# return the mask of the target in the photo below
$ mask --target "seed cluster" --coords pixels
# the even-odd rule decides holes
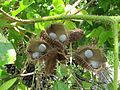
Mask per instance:
[[[28,50],[27,50],[31,58],[31,61],[34,62],[39,61],[44,62],[44,66],[41,71],[43,72],[45,76],[50,75],[54,73],[56,69],[56,65],[58,61],[63,63],[70,62],[68,61],[69,55],[70,52],[69,52],[68,48],[70,44],[70,43],[74,43],[75,41],[80,40],[83,36],[84,34],[82,30],[80,29],[78,29],[70,31],[67,32],[62,24],[52,24],[50,27],[45,30],[41,31],[40,36],[40,38],[38,39],[31,40],[29,47],[28,45]],[[72,53],[73,61],[76,65],[80,65],[84,68],[94,71],[97,69],[98,69],[103,66],[103,65],[106,61],[106,59],[104,55],[103,54],[100,49],[92,46],[83,46],[76,50],[75,51],[73,55]],[[31,86],[32,83],[30,82],[34,79],[32,74],[29,76],[23,78],[24,83],[28,86]],[[35,68],[35,65],[30,65],[32,64],[28,65],[27,70],[26,68],[26,73],[33,72],[34,72]],[[33,70],[32,68],[33,66]]]
[[[33,60],[45,60],[45,70],[44,72],[48,73],[46,74],[53,73],[57,61],[66,60],[67,54],[68,56],[67,48],[66,48],[70,43],[74,43],[75,41],[80,40],[83,36],[83,31],[81,29],[77,29],[69,32],[67,32],[62,24],[52,24],[50,27],[45,30],[42,31],[40,35],[40,40],[39,38],[36,42],[35,39],[33,44],[33,42],[29,44],[28,50],[30,55]],[[90,69],[92,70],[100,68],[106,61],[106,60],[105,56],[101,53],[101,50],[95,47],[89,46],[84,46],[79,49],[77,49],[73,55],[73,57],[76,63],[77,64],[81,65],[84,68]],[[66,43],[67,41],[67,45]]]

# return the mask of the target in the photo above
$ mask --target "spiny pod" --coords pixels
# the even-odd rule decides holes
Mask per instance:
[[[46,53],[47,53],[47,52],[51,47],[45,42],[38,40],[32,39],[34,40],[31,40],[27,50],[32,60],[38,59],[43,55]]]
[[[82,38],[84,34],[82,30],[80,29],[76,29],[74,30],[69,32],[69,36],[68,39],[69,37],[69,42],[74,42]]]
[[[104,55],[99,48],[97,48],[93,46],[84,46],[86,47],[82,47],[76,51],[74,55],[75,61],[76,63],[80,65],[84,68],[90,69],[91,70],[98,69],[104,65],[107,60],[106,59]]]
[[[57,48],[53,48],[49,45],[48,44],[48,43],[38,40],[31,40],[30,45],[28,47],[28,52],[31,58],[31,60],[33,63],[39,61],[44,62],[45,66],[43,67],[42,71],[46,73],[44,74],[50,74],[54,72],[54,70],[56,67],[57,58],[58,52]]]
[[[68,36],[63,24],[53,24],[49,26],[46,30],[47,33],[52,40],[55,40],[56,39],[63,43],[68,39]]]
[[[63,25],[61,24],[52,24],[50,27],[43,31],[42,32],[40,35],[40,38],[45,41],[53,48],[57,48],[57,51],[61,53],[58,53],[58,58],[59,56],[58,60],[64,60],[65,58],[64,54],[65,56],[66,54],[67,53],[65,48],[64,45],[65,47],[64,43],[67,39],[67,35]]]
[[[63,44],[58,40],[57,39],[55,40],[50,39],[50,38],[47,33],[46,31],[42,31],[41,36],[40,34],[40,39],[42,39],[42,40],[47,42],[49,45],[50,46],[53,48],[57,48],[59,50],[64,50],[65,49]]]

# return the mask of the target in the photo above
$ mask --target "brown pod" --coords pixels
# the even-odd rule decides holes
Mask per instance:
[[[104,66],[105,62],[107,61],[104,55],[99,48],[97,48],[93,46],[87,46],[83,47],[77,50],[74,55],[75,61],[76,63],[82,66],[84,67],[82,68],[92,69],[90,70],[98,69],[103,66]]]
[[[82,30],[80,29],[76,29],[70,32],[69,31],[69,36],[68,39],[69,37],[69,42],[74,42],[82,38],[83,36],[84,35]]]
[[[65,60],[66,59],[64,55],[68,54],[67,53],[67,50],[65,48],[63,43],[56,39],[54,40],[50,39],[50,38],[46,32],[47,31],[42,31],[41,36],[40,34],[40,38],[48,43],[52,48],[56,48],[58,52],[58,60]]]
[[[42,32],[41,30],[40,36],[40,40],[45,41],[49,44],[52,45],[53,41],[51,38],[50,40],[50,38],[45,30],[43,30]]]
[[[29,53],[32,60],[35,61],[33,60],[37,61],[40,60],[38,61],[44,62],[45,65],[42,70],[46,73],[44,74],[49,74],[53,73],[56,66],[57,60],[57,56],[58,52],[57,54],[57,48],[51,48],[46,42],[42,42],[39,40],[31,40],[30,45],[28,47],[28,53]]]
[[[57,50],[56,49],[52,49],[48,51],[45,55],[40,58],[43,58],[45,61],[45,65],[44,70],[45,74],[50,74],[54,73],[55,67],[56,69],[57,59]]]
[[[49,49],[51,49],[51,47],[45,42],[43,42],[39,40],[31,40],[27,50],[32,60],[37,59],[39,59],[42,55],[46,54]]]
[[[47,27],[46,31],[49,37],[53,40],[57,39],[58,40],[63,43],[68,39],[68,36],[63,24],[53,24],[48,28]]]
[[[47,42],[51,47],[63,50],[64,49],[64,45],[58,40],[57,39],[55,40],[50,39],[50,38],[46,32],[47,31],[42,31],[41,36],[40,34],[40,39],[41,39]]]

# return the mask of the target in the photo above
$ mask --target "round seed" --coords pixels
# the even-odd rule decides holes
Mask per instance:
[[[57,36],[55,33],[51,32],[52,33],[49,33],[50,38],[53,40],[54,40],[58,37]]]
[[[90,62],[93,68],[96,69],[99,67],[99,63],[95,61],[92,61]]]
[[[94,55],[93,54],[92,50],[86,50],[84,53],[84,55],[88,58],[90,58]]]
[[[40,44],[39,47],[38,47],[40,52],[44,52],[47,48],[45,44]]]
[[[40,53],[39,52],[35,52],[32,54],[32,58],[35,59],[39,58],[40,57]]]
[[[63,42],[67,40],[67,38],[65,34],[61,34],[63,35],[60,35],[59,39],[62,43]]]

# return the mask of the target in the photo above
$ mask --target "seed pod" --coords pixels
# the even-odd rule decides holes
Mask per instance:
[[[74,30],[70,32],[69,31],[69,36],[68,39],[69,37],[69,42],[74,42],[82,38],[83,36],[84,35],[82,30],[81,29],[78,29]]]
[[[46,30],[47,34],[51,37],[51,33],[52,33],[52,37],[54,37],[62,42],[65,42],[63,41],[67,40],[67,33],[63,25],[61,24],[53,24],[48,28]],[[52,40],[54,40],[53,38]]]
[[[42,42],[39,40],[31,40],[30,43],[30,45],[29,45],[27,50],[29,54],[32,59],[39,59],[43,54],[47,52],[47,50],[51,48],[51,47],[46,44],[48,43]]]
[[[74,55],[75,61],[76,63],[80,65],[84,68],[86,68],[92,70],[100,68],[106,61],[106,59],[104,55],[99,48],[98,48],[91,46],[84,46],[86,47],[82,47],[76,51]]]
[[[44,59],[45,63],[45,66],[43,70],[45,73],[46,74],[52,74],[54,71],[56,67],[57,59],[57,49],[55,48],[48,50],[48,52],[42,56],[41,55],[40,59]]]

